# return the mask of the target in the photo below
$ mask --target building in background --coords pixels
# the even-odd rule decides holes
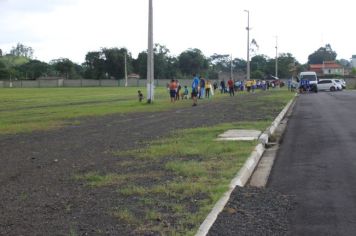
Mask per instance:
[[[351,64],[352,68],[356,68],[356,55],[352,55],[351,62]]]
[[[338,75],[344,76],[345,74],[345,70],[343,66],[339,64],[335,61],[324,61],[323,64],[310,64],[309,66],[311,71],[312,71],[316,72],[318,76]]]

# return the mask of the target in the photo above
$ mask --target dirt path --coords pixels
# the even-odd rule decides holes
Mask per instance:
[[[128,199],[117,199],[116,189],[108,187],[102,188],[89,188],[81,182],[74,180],[74,176],[92,171],[96,171],[104,173],[111,171],[129,171],[117,164],[124,159],[113,156],[113,151],[135,149],[145,145],[145,141],[158,139],[177,129],[198,127],[236,121],[252,121],[275,117],[279,111],[266,108],[261,103],[257,103],[252,106],[254,96],[266,96],[262,93],[223,99],[218,101],[202,103],[195,107],[188,107],[165,112],[113,115],[97,118],[89,118],[82,120],[80,125],[67,127],[58,130],[6,136],[0,136],[0,235],[128,235],[132,235],[132,229],[108,213],[115,206],[125,205]],[[149,166],[154,169],[159,167]]]

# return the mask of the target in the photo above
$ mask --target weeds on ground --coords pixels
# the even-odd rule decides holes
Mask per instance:
[[[216,126],[182,130],[172,133],[170,137],[149,142],[147,148],[128,151],[119,151],[113,154],[123,159],[122,164],[117,166],[119,173],[113,173],[124,177],[118,179],[106,177],[114,174],[104,174],[94,178],[87,176],[81,179],[93,187],[100,187],[109,184],[117,189],[117,198],[122,199],[122,203],[112,210],[111,214],[132,227],[134,232],[140,235],[149,232],[164,235],[194,235],[199,226],[214,205],[227,190],[231,180],[237,173],[257,143],[257,141],[216,141],[217,136],[229,129],[253,129],[263,131],[272,123],[272,119],[255,122],[243,122],[220,124]],[[268,106],[270,102],[281,108],[289,101],[292,95],[286,91],[281,94],[272,92],[273,99],[265,99],[266,109],[277,108],[274,106]]]
[[[155,232],[167,235],[193,235],[205,217],[219,198],[227,191],[229,183],[241,167],[256,145],[257,141],[242,141],[236,142],[216,141],[217,136],[229,129],[255,129],[263,131],[272,121],[261,121],[259,122],[245,122],[222,124],[216,126],[182,130],[173,133],[170,137],[150,142],[147,149],[134,150],[114,153],[119,158],[125,156],[124,167],[135,167],[134,171],[106,174],[100,174],[93,172],[75,177],[79,180],[84,181],[91,187],[116,186],[118,197],[127,201],[128,205],[116,207],[110,214],[134,227],[138,233],[147,232]],[[154,166],[156,171],[150,170],[148,166]]]

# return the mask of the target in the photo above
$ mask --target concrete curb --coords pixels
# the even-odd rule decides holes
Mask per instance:
[[[260,135],[259,139],[260,143],[256,147],[237,174],[230,183],[229,188],[215,205],[204,221],[200,226],[195,236],[206,236],[217,218],[219,214],[223,210],[229,199],[232,192],[236,186],[244,187],[246,183],[247,183],[265,150],[265,144],[267,144],[269,136],[274,133],[278,125],[284,117],[296,98],[296,95],[284,108],[279,114],[269,127]]]

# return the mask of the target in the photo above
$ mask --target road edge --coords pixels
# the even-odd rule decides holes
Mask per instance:
[[[268,128],[261,134],[259,138],[259,142],[254,149],[249,157],[233,179],[230,183],[229,188],[213,207],[211,211],[200,226],[195,236],[206,236],[220,213],[224,208],[228,201],[233,190],[238,186],[244,187],[250,178],[254,170],[263,154],[265,150],[265,144],[267,144],[270,136],[273,135],[277,127],[284,117],[295,100],[296,101],[297,93],[287,104],[279,114]]]

